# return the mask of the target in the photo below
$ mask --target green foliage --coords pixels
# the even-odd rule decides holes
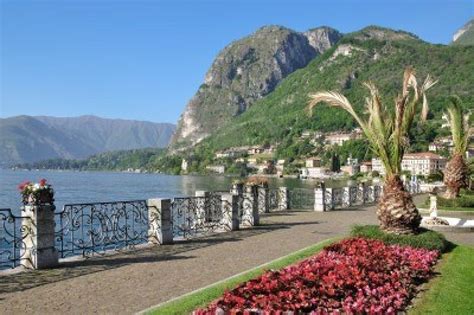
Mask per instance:
[[[474,208],[474,196],[473,194],[465,193],[460,193],[462,194],[458,197],[454,199],[448,199],[438,196],[437,199],[437,203],[438,207],[443,208],[447,210],[449,210],[449,208]]]
[[[450,100],[450,104],[447,109],[447,115],[454,146],[453,153],[462,155],[466,152],[469,142],[469,120],[470,114],[465,112],[462,106],[460,98],[456,96],[452,96]]]
[[[164,154],[165,149],[151,148],[144,149],[117,151],[107,152],[94,155],[86,159],[79,160],[71,159],[51,159],[34,163],[17,165],[21,168],[34,169],[58,169],[81,170],[98,170],[121,171],[129,169],[152,169],[155,160]]]
[[[382,240],[381,241],[388,244],[394,244],[405,245],[417,248],[425,248],[431,250],[438,250],[441,252],[445,252],[450,248],[450,244],[441,233],[424,229],[420,229],[419,233],[412,235],[398,235],[381,231],[379,227],[375,225],[355,225],[351,231],[351,236]]]

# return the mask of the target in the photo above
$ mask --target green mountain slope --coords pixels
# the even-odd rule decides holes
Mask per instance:
[[[430,72],[440,83],[430,91],[431,112],[436,118],[440,118],[442,110],[451,94],[458,94],[467,106],[474,109],[474,97],[472,93],[474,86],[474,47],[434,45],[422,41],[409,33],[394,31],[377,27],[369,27],[360,31],[347,35],[332,48],[313,60],[308,66],[293,73],[283,80],[275,90],[264,98],[258,101],[242,115],[233,119],[201,144],[197,151],[222,149],[234,146],[270,143],[276,144],[288,141],[305,129],[328,131],[343,129],[351,129],[354,125],[352,119],[343,111],[323,106],[319,107],[314,117],[310,117],[304,110],[308,101],[308,94],[319,90],[328,89],[341,91],[350,100],[360,108],[366,93],[362,85],[364,81],[371,80],[376,83],[383,95],[398,90],[404,68],[410,65],[414,66],[419,77],[423,78]],[[396,95],[390,95],[383,101],[392,102]]]

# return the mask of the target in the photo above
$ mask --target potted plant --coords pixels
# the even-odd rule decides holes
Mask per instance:
[[[29,181],[22,182],[18,187],[19,191],[22,196],[22,203],[25,205],[36,205],[34,206],[48,204],[52,205],[54,202],[54,191],[52,187],[48,184],[46,179],[41,179],[38,183],[34,183]]]

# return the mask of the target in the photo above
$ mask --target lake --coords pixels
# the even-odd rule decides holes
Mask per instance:
[[[159,174],[144,174],[113,172],[85,172],[63,171],[52,171],[0,170],[0,208],[10,208],[16,213],[20,209],[21,203],[20,195],[17,189],[18,184],[26,180],[37,182],[42,178],[46,178],[55,190],[56,205],[59,210],[64,204],[93,202],[116,201],[156,198],[169,198],[195,195],[195,190],[204,190],[208,191],[217,190],[230,190],[233,178],[224,176],[197,176],[190,175],[178,176]],[[315,186],[315,182],[288,178],[282,179],[270,178],[270,186],[304,187],[311,188]]]

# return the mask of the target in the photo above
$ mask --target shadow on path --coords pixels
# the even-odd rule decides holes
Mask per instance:
[[[265,220],[262,225],[231,232],[220,233],[209,236],[185,240],[180,240],[171,245],[146,246],[139,249],[120,252],[105,256],[96,256],[86,259],[69,260],[61,262],[58,268],[43,270],[28,271],[16,273],[0,275],[0,294],[9,293],[26,290],[43,285],[111,269],[117,268],[131,264],[146,263],[151,263],[174,260],[192,259],[196,256],[182,254],[194,250],[227,242],[238,242],[250,237],[282,229],[288,229],[294,226],[303,225],[318,224],[321,222],[315,221],[293,222],[273,222],[270,220]]]

